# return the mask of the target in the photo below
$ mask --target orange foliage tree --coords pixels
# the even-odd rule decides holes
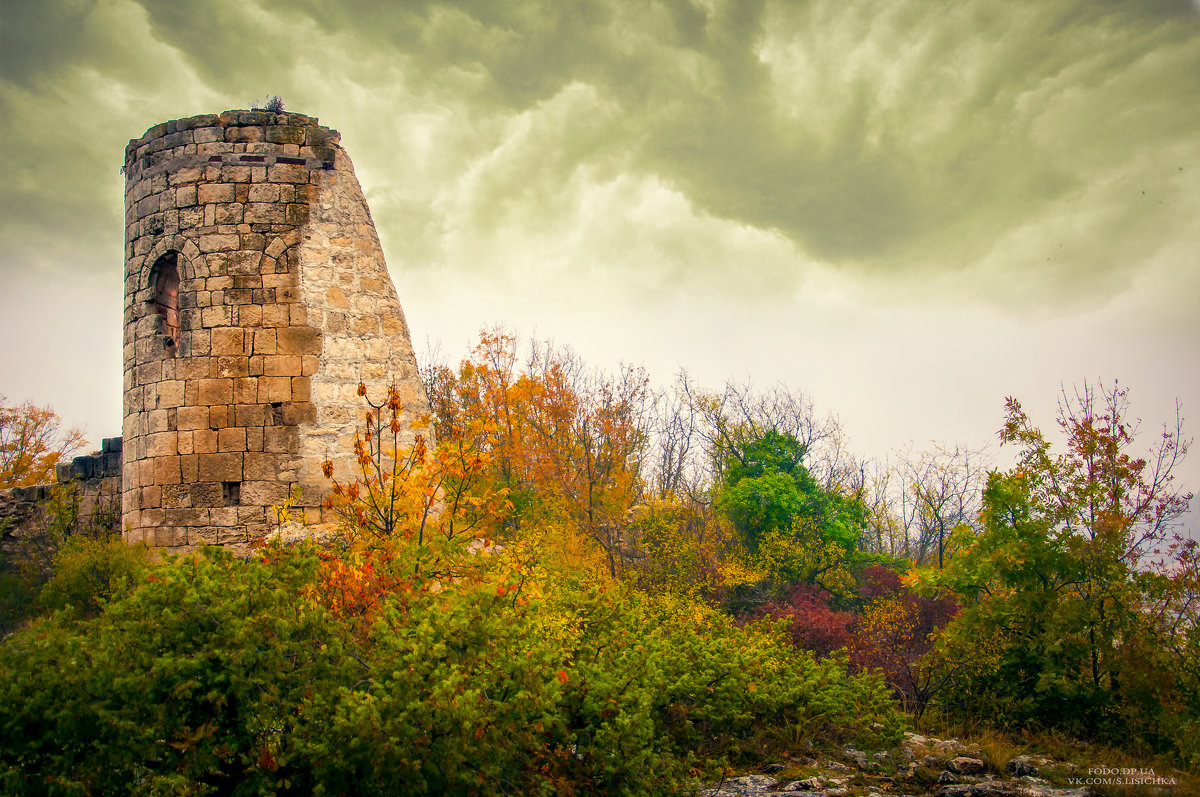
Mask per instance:
[[[473,353],[454,371],[446,366],[433,366],[425,374],[440,437],[450,440],[465,440],[490,457],[490,479],[508,491],[515,509],[507,520],[507,532],[518,535],[525,527],[564,527],[598,554],[610,576],[620,575],[626,563],[629,509],[640,501],[644,488],[639,471],[649,443],[648,427],[653,400],[644,371],[627,366],[614,378],[590,372],[571,351],[533,344],[524,364],[517,357],[515,336],[501,332],[484,332]]]
[[[76,428],[64,429],[58,415],[48,407],[41,407],[27,401],[17,405],[9,405],[5,396],[0,395],[0,488],[33,485],[54,482],[55,467],[60,461],[87,444],[82,431]]]
[[[440,579],[465,577],[471,568],[466,566],[467,545],[478,538],[488,544],[497,531],[497,523],[510,509],[505,488],[488,485],[480,477],[487,467],[487,458],[476,452],[473,441],[465,436],[444,440],[431,448],[421,434],[407,450],[399,445],[404,430],[400,395],[392,388],[378,404],[369,399],[365,385],[360,384],[359,393],[367,407],[363,429],[354,437],[358,471],[350,481],[333,480],[333,462],[322,463],[325,476],[333,481],[333,488],[323,506],[341,520],[342,546],[321,552],[324,563],[320,600],[340,616],[369,616],[383,595],[433,587]]]

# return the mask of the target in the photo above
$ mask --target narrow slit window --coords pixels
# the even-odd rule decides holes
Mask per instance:
[[[153,289],[152,307],[155,312],[164,318],[164,334],[167,339],[165,343],[169,348],[177,344],[179,337],[179,289],[180,283],[177,253],[172,252],[164,255],[158,259],[151,270],[150,285]]]

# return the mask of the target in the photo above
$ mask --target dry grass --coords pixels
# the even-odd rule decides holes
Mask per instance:
[[[1200,795],[1200,770],[1183,771],[1164,757],[1140,754],[1082,741],[1054,733],[1044,731],[1009,733],[978,724],[946,721],[936,717],[925,717],[919,725],[919,733],[939,738],[954,738],[980,747],[982,757],[989,770],[998,775],[1005,775],[1004,767],[1012,758],[1022,755],[1048,758],[1063,765],[1045,768],[1038,774],[1060,788],[1081,785],[1070,782],[1069,778],[1088,778],[1090,768],[1152,772],[1155,776],[1174,778],[1176,786],[1159,788],[1143,784],[1109,784],[1098,787],[1101,794],[1107,797],[1150,797],[1154,795]]]

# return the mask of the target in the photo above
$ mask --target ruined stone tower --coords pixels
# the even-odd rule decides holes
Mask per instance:
[[[362,192],[338,133],[301,114],[232,111],[171,121],[154,127],[127,146],[124,165],[126,221],[124,330],[123,517],[126,539],[159,546],[236,545],[265,535],[276,521],[272,507],[286,500],[294,484],[302,488],[300,504],[314,520],[329,484],[321,475],[321,462],[333,459],[338,477],[349,476],[353,465],[352,439],[366,409],[356,391],[361,379],[376,402],[395,384],[413,424],[423,423],[428,411],[404,317]]]

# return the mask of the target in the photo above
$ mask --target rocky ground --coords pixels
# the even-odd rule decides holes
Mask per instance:
[[[954,739],[943,740],[907,732],[901,746],[895,751],[864,752],[850,747],[843,749],[840,761],[821,758],[799,758],[763,766],[762,773],[730,778],[703,792],[701,797],[895,797],[929,795],[940,797],[1094,797],[1103,793],[1087,785],[1069,786],[1072,777],[1081,782],[1088,779],[1088,769],[1072,763],[1055,761],[1042,757],[1022,755],[1005,762],[1001,775],[987,763],[981,749]],[[1145,794],[1176,794],[1171,788],[1147,787]],[[786,777],[801,772],[803,777]]]

